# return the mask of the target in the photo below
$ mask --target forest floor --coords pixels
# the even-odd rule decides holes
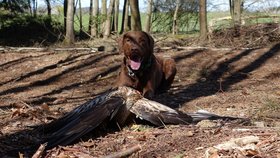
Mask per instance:
[[[175,47],[164,50],[164,46],[157,42],[155,54],[171,56],[176,60],[178,71],[171,89],[166,93],[158,95],[155,99],[159,102],[186,112],[194,112],[201,109],[221,115],[249,118],[250,122],[243,122],[203,121],[195,125],[167,125],[163,127],[155,127],[138,124],[128,125],[122,129],[108,132],[99,136],[87,137],[69,146],[62,146],[47,150],[47,157],[100,157],[140,147],[139,150],[133,151],[130,157],[187,157],[191,158],[202,157],[213,158],[224,157],[239,157],[280,158],[280,44],[275,44],[261,48],[254,49],[218,48],[205,48]],[[0,53],[0,120],[0,157],[20,157],[27,156],[23,149],[40,141],[35,135],[32,126],[47,123],[59,117],[110,88],[114,83],[118,74],[122,57],[112,43],[111,48],[100,52],[80,51],[28,51],[24,52],[8,51]]]

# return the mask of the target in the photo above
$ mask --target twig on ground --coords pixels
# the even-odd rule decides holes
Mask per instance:
[[[137,146],[134,146],[128,149],[118,152],[112,154],[107,156],[102,157],[104,158],[115,158],[124,157],[132,154],[140,150],[141,150],[141,146],[139,145],[135,145]]]
[[[47,144],[48,143],[43,143],[45,144],[41,144],[37,151],[35,153],[32,157],[33,158],[40,158],[42,155],[44,151]]]

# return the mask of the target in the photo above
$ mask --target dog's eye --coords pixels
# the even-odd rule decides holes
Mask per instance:
[[[130,39],[128,38],[127,37],[125,41],[127,42],[130,42]]]
[[[145,46],[145,41],[141,40],[143,41],[141,41],[138,43],[142,46]]]

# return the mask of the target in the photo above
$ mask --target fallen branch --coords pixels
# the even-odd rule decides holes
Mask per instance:
[[[157,49],[162,50],[169,50],[173,49],[182,50],[211,50],[216,51],[214,50],[223,51],[229,51],[234,49],[232,48],[220,48],[208,47],[192,46],[188,46],[184,47],[180,46],[176,46],[172,47],[160,47]],[[253,48],[240,48],[240,50],[248,50]]]
[[[7,52],[12,51],[20,53],[21,52],[27,52],[34,51],[38,52],[51,51],[88,51],[92,52],[103,51],[104,49],[104,47],[102,46],[98,47],[84,48],[49,48],[45,47],[47,48],[33,47],[0,47],[0,52]]]
[[[140,149],[141,151],[141,146],[139,145],[135,145],[137,146],[134,146],[128,149],[118,152],[112,154],[107,156],[102,157],[105,158],[114,158],[125,157],[130,155],[134,153],[139,151]]]

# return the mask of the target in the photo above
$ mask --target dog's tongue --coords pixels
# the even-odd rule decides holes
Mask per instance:
[[[130,60],[130,66],[132,70],[138,70],[139,69],[141,65],[141,61],[136,61]]]

